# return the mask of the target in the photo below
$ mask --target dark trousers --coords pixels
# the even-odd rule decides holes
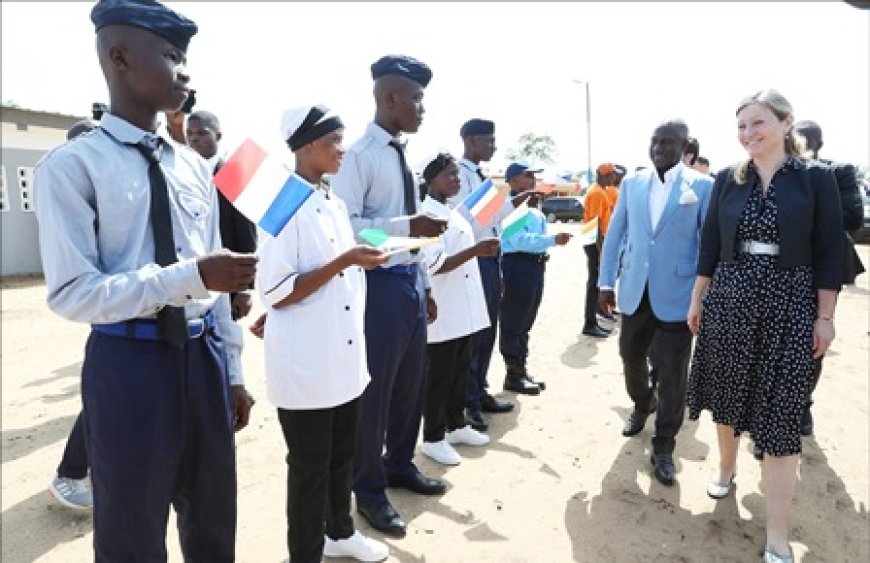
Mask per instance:
[[[619,350],[623,363],[627,391],[637,411],[648,413],[656,408],[655,432],[652,441],[654,453],[673,453],[676,437],[684,418],[687,376],[691,347],[692,335],[685,321],[675,322],[665,322],[656,318],[652,311],[646,290],[637,310],[631,315],[623,314],[619,342]],[[654,407],[658,393],[658,407]]]
[[[130,339],[93,332],[88,339],[82,373],[83,423],[91,469],[94,501],[93,519],[95,562],[166,562],[165,536],[170,504],[176,509],[181,547],[185,562],[233,562],[236,528],[236,488],[235,453],[228,380],[223,342],[209,330],[204,336],[188,342],[182,351],[160,341]]]
[[[821,374],[823,365],[824,356],[814,360],[813,370],[812,372],[810,388],[809,392],[807,396],[807,403],[806,407],[809,408],[813,404],[812,395],[816,388],[820,379]]]
[[[596,316],[598,305],[598,290],[597,285],[599,274],[600,253],[597,244],[584,245],[584,251],[587,257],[587,270],[588,274],[587,278],[583,329],[590,329],[598,325]]]
[[[81,412],[76,419],[68,438],[57,472],[60,477],[75,479],[83,479],[87,476],[88,468],[88,462],[82,418]]]
[[[479,257],[478,264],[491,326],[472,335],[470,367],[469,372],[467,406],[471,410],[480,410],[482,401],[488,387],[487,376],[494,346],[497,330],[502,281],[499,260],[492,257]]]
[[[290,559],[294,563],[320,563],[323,555],[324,533],[334,540],[345,539],[353,535],[354,525],[350,514],[353,461],[355,451],[359,400],[355,399],[342,405],[330,408],[306,410],[292,410],[278,409],[278,417],[287,447],[287,541]]]
[[[424,441],[437,442],[444,439],[445,431],[452,431],[465,426],[464,408],[467,396],[468,376],[472,336],[463,337],[439,343],[427,344],[428,364],[428,372],[424,411]]]
[[[499,345],[502,356],[507,360],[518,360],[527,358],[528,352],[529,333],[533,325],[542,299],[544,284],[545,264],[527,260],[507,254],[502,257],[502,267],[504,286],[504,294],[500,308],[500,334]]]
[[[360,418],[357,436],[357,452],[354,465],[354,492],[360,505],[369,506],[387,502],[385,490],[387,474],[414,474],[417,470],[412,461],[420,427],[425,388],[426,325],[425,296],[422,281],[416,274],[396,274],[378,269],[366,271],[367,285],[367,299],[365,317],[365,327],[368,364],[371,380],[360,399]]]

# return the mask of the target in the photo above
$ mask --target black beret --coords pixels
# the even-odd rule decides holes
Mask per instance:
[[[420,84],[425,88],[432,78],[432,71],[426,64],[411,57],[399,55],[388,55],[383,57],[371,65],[372,78],[377,79],[386,75],[397,75],[406,77]]]
[[[460,130],[460,135],[462,139],[472,135],[494,135],[495,129],[494,122],[487,120],[474,118],[463,124]]]
[[[91,19],[95,26],[96,32],[108,25],[127,25],[141,28],[161,36],[183,52],[186,52],[190,39],[198,30],[197,25],[192,21],[161,4],[153,0],[102,0],[93,7],[91,14]]]

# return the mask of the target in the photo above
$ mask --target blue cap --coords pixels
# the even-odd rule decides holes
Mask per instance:
[[[371,73],[374,80],[386,75],[397,75],[406,77],[418,83],[425,88],[432,78],[432,71],[426,64],[411,57],[399,55],[388,55],[383,57],[371,65]]]
[[[472,135],[494,135],[495,129],[494,122],[487,120],[474,118],[463,124],[460,130],[460,135],[463,139]]]
[[[530,169],[530,165],[524,161],[518,161],[510,164],[505,171],[505,181],[509,181],[515,177],[525,172],[537,173],[542,172],[542,169]]]
[[[161,36],[183,52],[186,52],[190,39],[199,30],[194,22],[153,0],[102,0],[93,7],[91,14],[91,19],[95,26],[95,32],[108,25],[126,25],[141,28]]]

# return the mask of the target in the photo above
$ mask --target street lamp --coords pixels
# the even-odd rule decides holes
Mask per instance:
[[[573,79],[572,83],[585,85],[586,115],[587,150],[587,183],[591,184],[592,180],[591,140],[591,115],[590,92],[590,82],[587,80],[583,80]]]

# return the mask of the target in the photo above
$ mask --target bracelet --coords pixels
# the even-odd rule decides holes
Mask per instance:
[[[819,315],[818,317],[817,315],[817,320],[833,321],[833,315],[827,316],[829,315]]]

